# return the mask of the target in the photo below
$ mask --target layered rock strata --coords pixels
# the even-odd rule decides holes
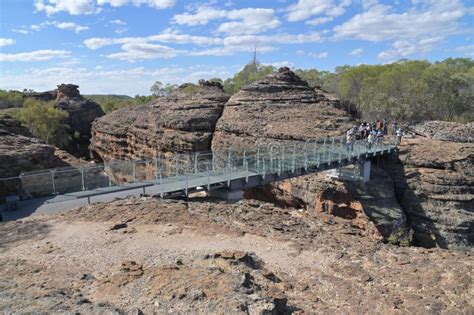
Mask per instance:
[[[276,73],[270,74],[262,80],[250,84],[244,87],[230,98],[224,110],[222,117],[218,121],[212,144],[212,148],[227,147],[254,147],[259,143],[299,141],[303,142],[309,139],[320,139],[326,136],[332,137],[340,135],[354,124],[345,111],[335,108],[336,100],[328,96],[321,90],[311,89],[306,81],[302,80],[287,68],[282,68]]]
[[[383,240],[394,244],[409,245],[412,239],[412,233],[407,224],[407,219],[395,196],[393,181],[383,170],[374,168],[371,181],[365,184],[357,180],[331,178],[325,172],[312,175],[303,176],[246,191],[244,197],[263,200],[287,207],[299,207],[304,209],[313,216],[324,219],[329,215],[348,220],[353,227],[359,229],[361,234],[369,236],[375,240]]]
[[[474,130],[468,126],[431,122],[423,125],[418,130],[422,128],[426,130],[427,125],[438,125],[435,133],[427,132],[428,137],[416,136],[412,138],[405,138],[401,143],[399,155],[393,157],[383,165],[394,180],[397,197],[405,212],[414,231],[415,244],[427,247],[458,248],[471,248],[474,244],[474,144],[466,143],[466,139],[472,139]],[[465,130],[461,133],[451,133],[452,130]],[[441,136],[446,134],[450,141],[437,140],[441,138],[446,139],[446,136]],[[445,126],[449,126],[449,130],[443,130]]]
[[[115,111],[95,121],[92,128],[93,137],[90,148],[94,158],[106,161],[118,159],[128,159],[135,160],[145,158],[152,159],[161,153],[170,154],[177,152],[205,151],[210,149],[215,126],[222,113],[224,105],[228,98],[220,84],[214,84],[203,80],[196,86],[187,84],[183,85],[168,97],[157,99],[148,105],[131,107]]]

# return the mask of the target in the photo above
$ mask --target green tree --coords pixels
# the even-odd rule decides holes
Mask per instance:
[[[18,91],[12,91],[0,90],[0,109],[3,109],[15,107],[20,107],[22,106],[24,101],[24,94]]]
[[[25,101],[22,108],[17,112],[17,117],[22,123],[25,126],[38,138],[49,144],[64,148],[70,140],[67,131],[68,127],[63,121],[68,118],[68,113],[56,108],[54,102],[40,102],[30,98]]]
[[[272,66],[263,66],[256,62],[252,62],[246,65],[245,65],[243,69],[239,72],[232,78],[227,79],[224,83],[224,89],[228,94],[233,94],[239,91],[242,87],[255,81],[263,79],[267,75],[275,71],[275,68]]]
[[[178,88],[178,86],[174,84],[167,83],[166,85],[163,85],[163,83],[159,81],[155,81],[155,82],[150,89],[150,90],[154,96],[158,97],[169,96],[174,90]]]

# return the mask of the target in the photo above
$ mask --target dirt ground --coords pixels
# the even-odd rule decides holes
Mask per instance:
[[[168,314],[208,313],[217,314],[361,314],[474,314],[474,292],[472,281],[474,261],[471,252],[392,246],[370,238],[348,220],[330,216],[314,217],[300,209],[282,208],[263,202],[247,200],[232,204],[203,199],[184,201],[158,200],[150,198],[133,198],[78,208],[65,213],[0,224],[0,313],[37,313]]]

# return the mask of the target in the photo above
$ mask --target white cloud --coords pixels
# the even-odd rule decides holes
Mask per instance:
[[[64,11],[72,15],[91,14],[97,11],[93,0],[35,0],[35,7],[37,11],[44,11],[47,15],[51,15],[59,12]]]
[[[328,57],[328,52],[321,52],[315,53],[312,52],[308,53],[308,56],[315,57],[313,58],[323,59]]]
[[[285,67],[293,68],[294,67],[294,63],[289,61],[278,61],[274,62],[269,62],[267,63],[263,62],[262,65],[268,66],[272,66],[278,69],[278,68]]]
[[[164,9],[173,7],[177,0],[35,0],[35,7],[37,11],[44,12],[48,15],[56,14],[63,11],[73,15],[91,14],[100,12],[103,5],[108,4],[115,7],[118,7],[132,4],[136,6],[146,5],[153,8],[160,9]]]
[[[314,16],[325,16],[307,23],[315,26],[316,25],[326,23],[333,20],[335,16],[336,17],[341,15],[345,13],[347,7],[351,4],[352,0],[343,0],[339,1],[333,0],[298,0],[298,2],[289,6],[287,9],[288,14],[286,19],[291,22],[303,21],[308,19]]]
[[[465,53],[467,56],[474,56],[474,43],[473,45],[469,45],[461,46],[454,48],[454,51],[461,52]]]
[[[376,1],[367,1],[363,3],[366,11],[354,16],[349,20],[333,29],[335,39],[356,39],[374,42],[388,41],[392,42],[390,49],[382,52],[377,56],[381,59],[387,59],[403,57],[418,53],[427,53],[433,50],[442,40],[451,35],[461,33],[459,20],[466,14],[466,10],[460,0],[412,0],[412,6],[403,12],[397,11],[393,6],[380,4]]]
[[[392,59],[409,56],[410,55],[420,53],[429,53],[437,43],[442,42],[443,38],[439,36],[437,37],[429,37],[419,40],[412,41],[410,40],[400,40],[396,41],[391,45],[391,49],[379,53],[378,58],[381,59]]]
[[[197,82],[200,78],[209,79],[215,77],[219,77],[225,79],[233,75],[234,72],[238,70],[236,67],[194,65],[189,67],[167,67],[150,69],[142,67],[137,67],[122,69],[112,69],[100,66],[93,68],[67,67],[34,68],[13,74],[7,73],[0,77],[0,87],[7,89],[22,90],[25,88],[29,88],[39,91],[51,90],[61,83],[73,83],[79,85],[82,94],[102,94],[107,93],[132,95],[141,94],[150,94],[149,90],[154,81],[159,80],[164,83],[174,83],[179,84],[187,82]]]
[[[279,27],[281,23],[275,15],[275,10],[271,9],[257,8],[247,8],[235,10],[219,10],[205,5],[196,8],[198,9],[193,13],[186,13],[175,15],[173,18],[173,22],[181,25],[188,25],[192,26],[199,25],[205,25],[212,20],[230,20],[230,22],[224,22],[216,29],[220,32],[231,34],[253,34],[265,32],[265,31]]]
[[[456,0],[434,0],[429,2],[429,7],[420,9],[412,8],[405,12],[396,12],[391,6],[383,5],[376,5],[371,7],[366,11],[356,15],[341,25],[334,27],[335,38],[340,39],[347,39],[345,38],[365,40],[374,42],[391,40],[414,39],[422,36],[443,35],[452,34],[458,30],[458,21],[464,14],[464,9],[461,3]]]
[[[454,49],[455,51],[459,51],[463,52],[465,51],[474,50],[474,44],[472,45],[459,46]]]
[[[84,26],[71,22],[53,22],[53,24],[56,28],[61,29],[73,30],[74,32],[78,33],[85,30],[88,30],[89,28],[88,26]]]
[[[114,53],[106,56],[113,59],[123,60],[133,62],[138,60],[153,59],[171,58],[177,56],[177,51],[172,48],[165,46],[156,44],[138,43],[132,43],[128,44],[121,45],[122,52]]]
[[[186,34],[182,34],[174,33],[168,30],[165,31],[165,32],[158,34],[145,37],[134,37],[112,38],[91,38],[84,41],[84,45],[90,49],[98,49],[107,46],[120,44],[137,43],[159,42],[163,43],[184,44],[193,44],[201,46],[218,45],[223,44],[223,39],[219,38],[215,38],[203,36],[194,36]]]
[[[306,23],[307,25],[311,25],[314,26],[324,24],[329,22],[335,19],[333,18],[335,17],[319,17],[321,18],[317,18],[307,21]]]
[[[358,48],[353,50],[350,52],[350,55],[358,57],[362,56],[362,55],[364,51],[362,48]]]
[[[29,34],[29,31],[23,28],[15,28],[10,30],[13,32],[18,33],[25,35]]]
[[[0,47],[4,46],[8,46],[13,45],[15,44],[15,40],[8,38],[0,38]]]
[[[60,50],[35,50],[37,51],[24,52],[20,53],[6,54],[0,53],[0,61],[5,62],[12,61],[10,62],[19,61],[26,62],[43,61],[55,58],[62,57],[67,57],[70,53],[70,51]]]
[[[143,37],[103,38],[91,38],[84,41],[84,45],[90,49],[98,49],[105,46],[116,45],[122,44],[122,52],[110,55],[109,57],[125,60],[135,61],[143,59],[168,58],[178,55],[205,56],[219,56],[230,55],[241,52],[250,52],[255,46],[259,53],[266,53],[278,49],[274,45],[283,44],[299,44],[321,42],[323,39],[318,33],[314,32],[306,34],[286,34],[264,35],[234,35],[223,37],[214,37],[196,36],[174,33],[167,29],[164,33]],[[161,43],[184,44],[193,44],[201,46],[207,46],[211,47],[203,50],[196,49],[190,50],[169,50],[150,53],[145,54],[141,53],[133,53],[127,48],[139,46],[125,46],[131,44],[141,45],[143,47],[156,42]],[[158,45],[160,49],[165,46]]]
[[[119,28],[115,30],[114,29],[114,33],[121,35],[122,34],[128,31],[128,28],[124,27],[123,28]]]
[[[119,19],[115,19],[115,20],[110,21],[110,23],[118,25],[123,26],[127,25],[127,22],[124,21]]]
[[[146,5],[153,8],[159,9],[163,9],[170,8],[174,6],[176,2],[176,0],[97,0],[98,5],[110,4],[111,6],[118,7],[127,5],[131,3],[132,4],[136,6]]]
[[[22,26],[22,29],[18,30],[13,30],[11,31],[16,31],[25,34],[27,34],[31,32],[36,32],[41,30],[47,27],[48,26],[53,26],[59,29],[73,30],[74,32],[78,33],[82,31],[87,30],[90,28],[87,26],[80,25],[73,22],[67,22],[49,21],[45,21],[38,24],[33,24],[29,26],[30,31],[26,30],[26,26]]]

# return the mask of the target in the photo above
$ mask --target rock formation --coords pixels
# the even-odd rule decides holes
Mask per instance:
[[[399,154],[383,164],[394,180],[397,197],[405,212],[414,231],[415,244],[427,247],[438,246],[444,248],[468,248],[474,246],[474,143],[466,143],[474,137],[474,129],[468,125],[440,122],[427,122],[416,128],[417,133],[426,135],[426,137],[418,136],[411,138],[407,137],[402,141]]]
[[[93,135],[90,148],[94,158],[101,160],[154,158],[160,153],[203,151],[210,149],[215,125],[222,113],[223,108],[228,96],[224,93],[221,85],[201,80],[197,86],[188,84],[183,85],[168,97],[155,99],[150,105],[130,107],[115,111],[95,121],[92,130]]]
[[[212,145],[214,149],[222,147],[254,147],[256,143],[265,143],[276,142],[281,143],[340,136],[356,123],[345,111],[338,109],[339,99],[319,89],[312,89],[288,68],[281,68],[277,73],[271,74],[262,80],[244,87],[229,99],[222,116],[217,123]],[[406,243],[409,238],[409,230],[406,225],[406,219],[395,197],[393,186],[387,176],[380,172],[382,177],[374,184],[364,185],[351,181],[344,182],[329,178],[324,174],[310,175],[246,191],[245,196],[294,206],[299,205],[309,209],[315,217],[321,213],[329,213],[336,216],[349,217],[353,220],[353,224],[377,239],[394,239],[395,243]],[[375,199],[383,202],[377,203]]]
[[[71,140],[67,150],[77,156],[85,157],[88,156],[88,151],[89,141],[91,137],[91,127],[94,120],[104,114],[100,106],[94,102],[86,99],[80,95],[77,85],[69,84],[62,84],[58,86],[57,95],[55,100],[57,108],[68,112],[69,116],[66,122],[70,127],[70,132]]]
[[[7,114],[0,114],[0,178],[15,177],[19,175],[23,172],[49,168],[67,166],[71,163],[76,163],[77,160],[66,153],[52,146],[45,144],[33,137],[27,129],[21,126],[20,122]],[[0,181],[0,199],[11,194],[18,194],[21,190],[21,182],[18,180],[11,180],[7,181]]]
[[[254,147],[256,143],[268,143],[274,141],[279,142],[299,140],[304,142],[308,139],[320,139],[326,136],[336,136],[340,135],[349,128],[353,126],[353,122],[346,112],[335,107],[336,100],[329,98],[320,90],[311,89],[306,82],[302,80],[288,68],[281,68],[278,72],[269,75],[262,80],[247,85],[231,97],[225,107],[224,112],[217,124],[212,144],[212,148],[227,147]]]
[[[91,127],[93,120],[105,114],[97,103],[86,99],[80,95],[77,85],[71,84],[60,84],[56,90],[41,92],[28,92],[22,94],[25,99],[32,98],[42,102],[54,102],[56,107],[67,112],[69,116],[65,122],[69,127],[69,134],[71,139],[66,150],[77,157],[88,157],[89,153],[88,148],[91,135]]]
[[[359,229],[361,234],[369,236],[375,240],[384,240],[394,244],[409,245],[413,235],[407,224],[407,219],[395,196],[393,181],[382,169],[372,168],[372,180],[365,184],[359,181],[344,179],[337,179],[329,177],[324,173],[304,176],[245,191],[245,197],[253,199],[263,200],[287,207],[301,207],[313,216],[324,220],[329,215],[349,220],[354,228]]]
[[[424,137],[431,138],[435,140],[439,140],[456,142],[463,143],[474,143],[474,122],[463,124],[453,122],[439,121],[427,121],[415,126],[413,129],[415,133]]]

